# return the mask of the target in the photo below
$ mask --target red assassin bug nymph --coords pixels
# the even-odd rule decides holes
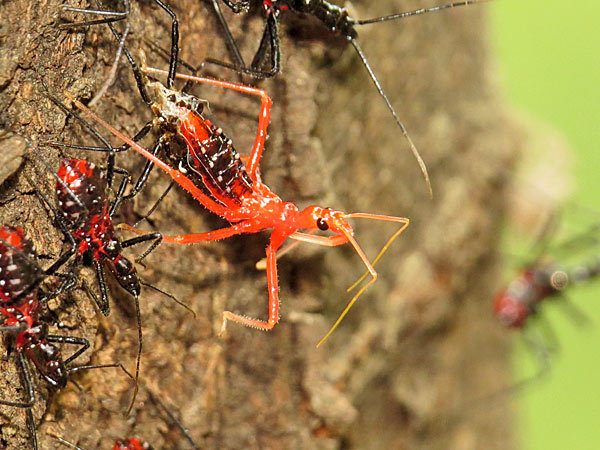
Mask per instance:
[[[57,391],[67,386],[68,374],[85,369],[119,367],[129,376],[131,376],[120,363],[69,367],[69,364],[85,352],[90,346],[89,340],[81,337],[50,335],[48,325],[38,319],[40,302],[45,302],[73,287],[72,283],[64,284],[52,293],[38,296],[38,288],[39,284],[37,275],[41,271],[34,258],[33,244],[25,235],[21,228],[4,225],[0,230],[0,296],[2,300],[0,312],[4,317],[0,330],[14,336],[11,342],[15,345],[17,362],[22,380],[22,385],[27,397],[20,401],[0,400],[0,404],[25,409],[27,414],[27,424],[34,448],[38,449],[35,425],[31,409],[35,402],[35,395],[30,373],[26,359],[31,361],[44,381]],[[54,343],[78,345],[80,348],[64,361],[61,352]],[[29,290],[28,283],[36,287]]]
[[[256,96],[261,99],[256,139],[246,165],[234,148],[230,139],[226,138],[220,130],[195,112],[193,106],[187,104],[183,95],[160,86],[154,93],[159,97],[155,104],[164,122],[177,129],[187,148],[180,154],[168,153],[169,163],[163,161],[98,117],[68,93],[65,93],[77,107],[150,161],[157,165],[207,209],[232,223],[230,227],[208,232],[174,236],[163,236],[163,241],[182,245],[223,239],[237,235],[271,229],[270,241],[266,249],[266,264],[269,304],[267,321],[253,319],[227,311],[223,313],[223,331],[228,320],[263,330],[270,330],[279,321],[279,300],[276,255],[278,249],[288,237],[325,246],[335,246],[350,243],[358,254],[372,277],[356,294],[331,329],[319,344],[323,343],[365,289],[376,281],[377,273],[353,236],[353,229],[346,219],[353,218],[366,218],[401,223],[401,227],[390,240],[394,239],[410,224],[407,218],[361,213],[347,213],[317,206],[310,206],[301,211],[292,202],[284,202],[261,181],[259,164],[267,134],[267,129],[270,119],[271,99],[265,91],[245,85],[206,78],[177,74],[178,78],[204,83]],[[319,230],[331,230],[335,236],[316,236],[311,234]],[[163,70],[146,68],[146,72],[165,74]],[[124,226],[139,234],[144,232],[128,226]],[[310,230],[303,234],[297,230]]]

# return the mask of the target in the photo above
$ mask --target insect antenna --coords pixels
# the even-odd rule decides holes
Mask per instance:
[[[393,242],[402,232],[405,228],[401,228],[395,232],[387,241],[371,264],[374,267]],[[356,288],[369,274],[368,269],[359,279],[348,288],[346,292],[350,292]]]
[[[425,8],[388,15],[374,18],[361,20],[357,19],[353,21],[355,25],[364,25],[389,21],[428,13],[441,11],[447,9],[482,3],[490,2],[494,0],[466,0],[459,2],[454,2],[434,7]]]
[[[93,127],[79,116],[79,114],[70,110],[58,99],[49,92],[49,87],[43,79],[42,84],[44,88],[46,97],[49,99],[65,113],[67,117],[72,116],[78,121],[95,137],[106,147],[106,151],[109,153],[107,161],[107,185],[111,188],[115,169],[115,163],[116,149]],[[110,27],[113,24],[109,24]]]
[[[83,450],[82,448],[70,442],[55,434],[48,432],[47,434],[56,440],[60,443],[71,448],[78,450]]]
[[[426,182],[430,197],[433,197],[433,193],[426,167],[417,149],[402,123],[374,73],[364,53],[355,38],[351,36],[347,36],[347,38],[355,49],[377,90],[383,99],[408,143],[413,154],[418,163]],[[467,0],[460,2],[454,2],[444,5],[399,13],[375,18],[359,20],[360,19],[350,19],[353,25],[364,25],[395,20],[427,13],[441,11],[446,9],[453,8],[492,1],[493,0]]]
[[[160,397],[153,392],[146,386],[145,386],[148,394],[151,400],[161,409],[162,409],[172,423],[174,423],[191,446],[194,450],[198,450],[201,448],[195,442],[191,436],[190,432],[176,416],[172,409],[165,404],[160,398]]]
[[[190,312],[193,316],[195,318],[197,317],[196,312],[189,306],[185,303],[175,297],[174,295],[167,292],[151,284],[140,279],[140,284],[141,284],[158,292],[169,298],[179,305],[181,306]]]
[[[354,304],[366,289],[376,281],[378,276],[377,273],[354,237],[347,231],[342,228],[343,236],[353,247],[363,262],[367,269],[366,274],[370,274],[372,278],[366,284],[362,286],[349,302],[338,318],[330,329],[317,345],[318,348],[322,345],[338,326]],[[409,224],[409,219],[400,217],[389,216],[365,213],[350,213],[343,216],[345,218],[363,218],[401,223],[401,227],[395,232],[385,245],[376,259],[377,261],[389,246],[406,228]],[[300,233],[296,232],[290,236],[290,238],[316,244],[330,246],[339,244],[327,237],[314,235],[306,233]],[[360,283],[367,275],[363,275],[359,280]],[[356,283],[351,287],[353,288],[359,283]]]
[[[143,348],[142,321],[141,317],[141,313],[138,296],[134,296],[134,301],[136,313],[136,317],[138,332],[138,348],[136,360],[136,366],[134,378],[134,391],[128,408],[125,415],[127,417],[129,416],[133,408],[137,395],[139,391],[139,377],[141,361],[141,356]]]
[[[426,166],[416,147],[403,124],[400,120],[397,114],[370,65],[364,53],[355,38],[348,38],[348,39],[356,51],[378,92],[383,99],[394,118],[409,146],[413,155],[417,161],[424,177],[430,197],[433,198],[433,193],[430,180]]]
[[[63,11],[88,14],[94,14],[105,18],[81,22],[77,22],[65,23],[58,26],[59,29],[69,29],[79,27],[84,27],[108,23],[112,23],[126,19],[130,12],[129,0],[124,0],[127,10],[122,12],[118,11],[98,10],[74,7],[70,6],[63,6]]]

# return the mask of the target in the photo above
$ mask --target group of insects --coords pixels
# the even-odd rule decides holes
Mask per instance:
[[[313,205],[302,209],[274,193],[261,179],[260,162],[268,137],[272,100],[266,90],[253,86],[264,78],[277,78],[280,71],[280,19],[288,14],[311,16],[333,35],[340,35],[351,44],[417,161],[432,194],[427,167],[358,43],[358,27],[491,1],[487,0],[462,1],[369,19],[355,19],[343,8],[323,0],[221,0],[235,14],[249,14],[256,5],[263,11],[264,30],[252,63],[246,65],[217,0],[210,1],[234,62],[208,58],[203,62],[230,69],[233,74],[251,79],[249,84],[178,73],[178,67],[192,68],[179,58],[179,17],[164,0],[146,0],[166,13],[171,21],[168,71],[147,67],[126,45],[131,9],[130,0],[124,0],[122,11],[109,10],[98,1],[95,9],[64,7],[63,13],[84,14],[85,21],[63,23],[57,27],[66,32],[105,26],[136,81],[131,88],[152,113],[153,117],[131,138],[100,117],[72,95],[44,83],[42,92],[55,107],[87,129],[97,145],[76,145],[66,142],[33,143],[25,134],[32,167],[54,177],[54,197],[50,197],[29,180],[43,208],[64,239],[65,250],[50,264],[40,262],[28,233],[18,224],[0,224],[0,311],[4,321],[1,327],[21,373],[23,398],[1,399],[0,405],[24,410],[33,448],[37,450],[36,424],[32,413],[35,397],[31,363],[43,381],[55,390],[64,389],[71,374],[88,369],[118,368],[130,379],[134,390],[129,409],[133,408],[139,384],[143,338],[139,299],[143,286],[156,290],[186,308],[185,304],[168,293],[142,280],[135,267],[160,245],[186,245],[268,230],[270,234],[263,265],[266,270],[268,307],[266,320],[251,318],[237,312],[223,311],[221,333],[229,322],[269,331],[278,323],[280,307],[277,258],[292,246],[281,248],[287,238],[329,247],[350,244],[366,268],[363,283],[319,345],[324,343],[358,299],[378,278],[374,267],[388,247],[410,225],[407,218],[373,213],[349,212]],[[72,365],[91,345],[86,338],[53,334],[46,310],[50,300],[82,288],[93,299],[102,315],[110,314],[109,290],[105,280],[107,271],[127,294],[134,299],[138,336],[136,367],[131,373],[119,362],[91,365]],[[123,202],[132,199],[143,190],[155,165],[170,177],[170,188],[177,184],[205,209],[230,223],[226,228],[168,236],[159,231],[148,232],[130,224],[113,222]],[[582,283],[600,273],[600,262],[565,270],[540,259],[527,268],[495,301],[494,311],[503,325],[521,328],[543,300],[561,294],[568,278]],[[186,92],[191,83],[205,84],[259,98],[258,128],[250,154],[240,154],[221,128],[202,114],[209,101]],[[366,219],[397,224],[398,228],[372,262],[361,249],[349,220]],[[126,151],[131,159],[134,152],[144,157],[144,168],[136,175],[116,166],[116,155]],[[79,152],[80,158],[65,158],[55,169],[44,152],[44,146]],[[152,447],[138,438],[111,440],[114,449],[147,449]],[[78,276],[83,265],[94,269],[97,287],[92,289]],[[122,253],[124,249],[145,243],[146,248],[133,262]],[[122,141],[121,147],[114,147],[95,127],[100,127]],[[105,164],[97,165],[85,158],[91,152],[105,153]],[[149,150],[138,143],[150,133],[157,137]],[[64,359],[61,344],[79,346],[75,352]],[[186,429],[174,420],[191,446],[197,448]],[[117,230],[126,229],[138,236],[123,240]],[[65,446],[81,448],[62,437],[55,438]],[[187,81],[183,90],[175,89],[176,79]],[[150,78],[165,75],[165,84]],[[70,102],[76,109],[65,106]]]

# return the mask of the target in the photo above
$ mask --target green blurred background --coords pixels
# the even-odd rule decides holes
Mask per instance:
[[[515,108],[541,119],[563,134],[573,152],[575,195],[571,201],[599,212],[600,178],[600,88],[600,0],[567,1],[561,0],[500,0],[482,7],[489,8],[493,27],[493,42],[499,57],[501,80],[507,97]],[[600,449],[600,285],[599,280],[591,285],[571,291],[569,298],[584,310],[594,324],[588,329],[581,329],[566,317],[556,305],[544,305],[543,310],[559,338],[560,352],[553,360],[552,371],[549,377],[517,395],[520,449]],[[516,359],[517,373],[531,372],[530,356],[520,351]],[[581,229],[581,225],[567,215],[565,225]]]

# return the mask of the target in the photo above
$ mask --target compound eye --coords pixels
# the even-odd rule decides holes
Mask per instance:
[[[319,218],[316,223],[318,228],[323,231],[325,231],[329,229],[329,226],[325,220],[321,218]]]

